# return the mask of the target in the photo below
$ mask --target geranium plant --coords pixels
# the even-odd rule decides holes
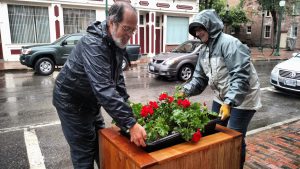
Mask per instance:
[[[217,117],[217,113],[210,112],[205,104],[197,103],[191,103],[188,98],[186,98],[180,94],[180,87],[176,86],[174,95],[169,95],[166,91],[160,94],[157,101],[150,101],[146,104],[138,103],[130,103],[134,114],[139,124],[141,124],[145,129],[147,133],[147,142],[151,142],[167,136],[168,135],[174,132],[178,132],[181,134],[182,138],[188,141],[198,142],[202,136],[201,134],[204,130],[205,125],[212,119],[209,117]]]

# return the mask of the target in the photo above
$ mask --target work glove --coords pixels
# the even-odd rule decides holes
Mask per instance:
[[[184,92],[180,91],[182,92],[179,92],[178,97],[183,98],[185,98],[186,97]]]
[[[230,112],[231,108],[230,105],[226,104],[222,104],[222,105],[219,111],[219,117],[221,117],[221,120],[225,120],[230,116]]]

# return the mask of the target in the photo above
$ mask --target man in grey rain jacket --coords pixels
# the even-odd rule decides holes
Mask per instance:
[[[240,42],[238,39],[222,32],[224,26],[219,17],[213,9],[208,10],[204,10],[197,14],[189,26],[189,33],[195,37],[199,38],[203,44],[201,47],[198,60],[192,80],[183,86],[183,91],[186,96],[191,96],[199,94],[209,85],[213,91],[215,95],[212,107],[212,111],[220,113],[221,118],[223,121],[222,125],[228,125],[229,128],[240,131],[243,135],[241,165],[241,169],[245,160],[245,149],[246,145],[244,140],[249,123],[257,109],[261,108],[260,97],[260,86],[255,68],[254,67],[250,60],[250,51],[248,47]]]
[[[57,77],[53,93],[53,103],[57,110],[61,123],[63,132],[70,147],[72,161],[74,168],[78,169],[89,168],[94,168],[94,160],[96,160],[99,168],[99,160],[97,134],[98,129],[104,128],[104,122],[100,110],[101,105],[115,121],[118,126],[129,130],[132,142],[139,146],[145,146],[146,133],[143,127],[138,124],[133,116],[132,110],[126,102],[129,97],[126,91],[124,80],[121,67],[124,50],[128,41],[136,29],[137,21],[137,14],[135,9],[128,3],[120,2],[111,6],[108,19],[102,22],[95,22],[87,28],[87,35],[83,36],[73,50],[64,66]]]

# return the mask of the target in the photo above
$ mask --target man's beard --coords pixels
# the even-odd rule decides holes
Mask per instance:
[[[119,38],[115,37],[115,32],[112,33],[112,38],[116,46],[117,46],[122,49],[125,49],[128,43],[128,42],[124,44],[122,44],[121,38]]]

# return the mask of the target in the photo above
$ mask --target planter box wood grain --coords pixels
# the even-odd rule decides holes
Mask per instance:
[[[218,125],[216,127],[217,133],[203,137],[198,143],[193,143],[187,142],[149,153],[148,153],[131,143],[129,139],[123,136],[114,129],[110,128],[99,130],[99,142],[100,162],[102,169],[239,169],[240,162],[241,146],[242,135],[238,132]]]

